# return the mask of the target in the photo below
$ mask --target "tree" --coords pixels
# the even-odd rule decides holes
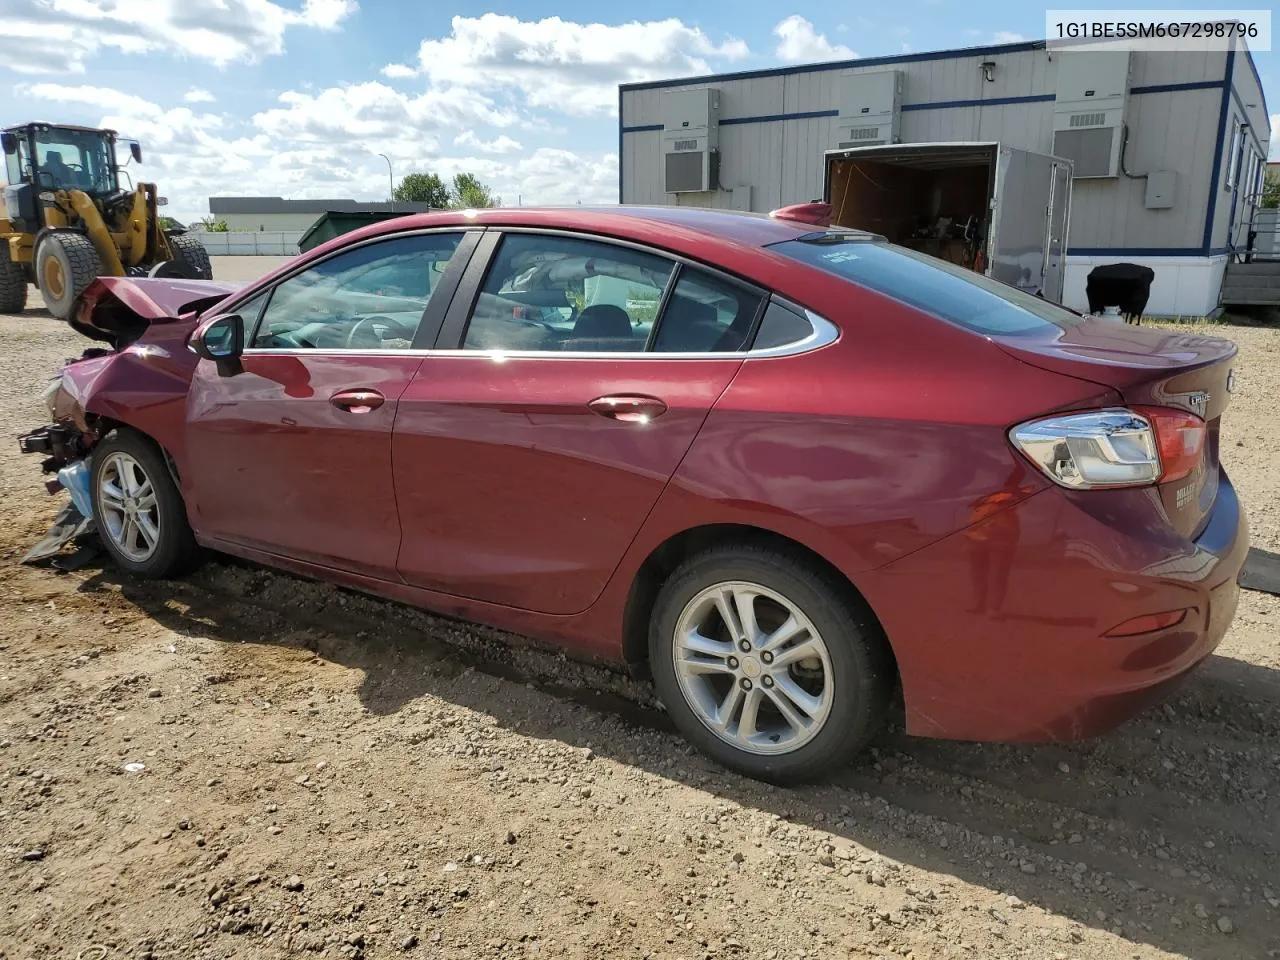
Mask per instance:
[[[437,174],[431,173],[410,173],[404,177],[395,189],[393,196],[395,201],[425,203],[432,208],[443,209],[451,206],[451,198],[449,190]]]
[[[1280,174],[1268,172],[1265,176],[1260,207],[1265,208],[1275,208],[1280,207]]]
[[[452,197],[454,206],[465,209],[472,208],[486,208],[500,205],[500,198],[494,197],[489,187],[481,182],[473,173],[457,173],[453,180]]]

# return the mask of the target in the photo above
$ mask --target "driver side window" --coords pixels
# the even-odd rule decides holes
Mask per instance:
[[[369,350],[374,349],[409,349],[432,292],[462,237],[462,233],[407,235],[338,253],[276,286],[248,346],[257,349]]]

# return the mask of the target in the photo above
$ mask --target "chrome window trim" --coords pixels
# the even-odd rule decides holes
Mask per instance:
[[[242,355],[257,355],[355,357],[367,356],[380,357],[450,357],[484,359],[501,362],[510,359],[617,360],[711,360],[773,358],[793,356],[810,352],[835,342],[839,336],[838,327],[806,308],[804,315],[813,329],[810,335],[793,343],[760,350],[703,352],[599,351],[569,351],[430,349],[307,349],[245,348]]]

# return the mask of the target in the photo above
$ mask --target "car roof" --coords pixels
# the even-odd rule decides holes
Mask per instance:
[[[815,226],[764,214],[681,206],[606,205],[596,206],[575,205],[559,207],[502,207],[473,210],[454,210],[405,215],[369,225],[336,238],[322,247],[332,249],[353,241],[414,229],[455,226],[550,228],[581,231],[666,246],[673,240],[696,241],[700,237],[710,241],[757,248],[815,233]]]

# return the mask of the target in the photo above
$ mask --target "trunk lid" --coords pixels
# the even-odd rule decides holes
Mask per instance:
[[[1191,475],[1156,488],[1173,527],[1182,535],[1194,538],[1203,530],[1216,497],[1220,477],[1219,452],[1221,419],[1230,402],[1238,347],[1228,339],[1144,328],[1089,316],[1079,323],[1064,328],[1040,329],[1031,334],[991,337],[1004,351],[1033,366],[1114,389],[1126,405],[1168,407],[1190,412],[1206,421],[1206,436],[1201,461]]]

